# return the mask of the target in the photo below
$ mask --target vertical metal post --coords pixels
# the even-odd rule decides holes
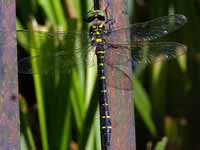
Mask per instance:
[[[3,150],[19,150],[19,144],[20,128],[19,121],[18,98],[18,92],[17,71],[17,53],[16,49],[15,30],[15,15],[16,17],[15,8],[15,0],[0,0],[0,56],[0,149]]]
[[[111,145],[108,150],[136,150],[135,132],[134,113],[132,91],[131,91],[120,89],[109,87],[108,90],[108,98],[110,109],[110,113],[112,126],[111,139]],[[128,17],[128,0],[103,0],[102,3],[102,10],[108,10],[113,17],[114,19],[113,28],[125,27],[129,24]],[[132,77],[132,73],[131,64],[127,64],[127,66],[124,66],[126,70],[128,70],[127,74],[131,77]],[[113,60],[113,62],[117,61],[117,60],[119,56],[118,56],[113,53],[113,54],[112,58],[108,58]],[[124,37],[124,41],[125,40],[130,37],[128,36],[130,35],[124,35],[123,32],[120,38]],[[116,79],[121,81],[120,82],[120,83],[125,84],[128,82],[123,82],[123,78],[121,79]],[[128,53],[126,54],[131,56],[131,55],[129,51],[124,51],[123,54]],[[109,70],[106,75],[109,76]],[[113,79],[113,82],[115,82],[115,79]]]

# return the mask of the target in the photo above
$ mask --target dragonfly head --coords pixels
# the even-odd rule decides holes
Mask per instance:
[[[106,32],[105,27],[105,23],[106,19],[104,13],[102,11],[98,10],[93,10],[95,11],[92,11],[87,20],[88,23],[90,23],[90,27],[89,32],[92,44],[92,45],[96,46],[94,45],[102,45],[104,43],[104,39],[103,36],[104,36]]]
[[[105,17],[104,13],[102,11],[98,10],[93,10],[95,11],[90,12],[86,21],[89,23],[91,23],[96,20],[101,21],[105,21],[106,18]]]

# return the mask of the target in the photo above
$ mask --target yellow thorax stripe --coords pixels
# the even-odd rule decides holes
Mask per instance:
[[[103,24],[101,24],[100,23],[99,28],[102,28],[103,26]]]
[[[102,41],[102,39],[100,38],[96,38],[96,42],[99,43],[103,42]]]
[[[100,32],[98,31],[95,32],[97,33],[95,34],[100,35]]]

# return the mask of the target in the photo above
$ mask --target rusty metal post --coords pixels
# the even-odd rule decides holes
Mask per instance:
[[[109,104],[111,112],[110,112],[112,124],[111,143],[109,150],[136,150],[135,132],[134,113],[132,91],[131,91],[109,87],[108,90]],[[113,25],[115,29],[121,27],[126,27],[129,23],[127,9],[128,11],[128,0],[101,0],[101,4],[103,10],[107,9],[113,17],[114,21]],[[129,76],[132,77],[132,73],[131,64],[126,63],[128,64],[125,67],[128,71]],[[122,33],[123,34],[119,37],[123,39],[123,36],[125,40],[130,37],[129,36]],[[117,57],[113,56],[112,58],[114,62]],[[126,84],[128,82],[123,82],[123,79],[119,79],[122,80],[122,84]],[[125,52],[124,50],[124,53],[130,53],[129,51]],[[108,75],[109,77],[109,73],[108,71]],[[115,82],[114,80],[113,78],[113,82]],[[130,56],[131,58],[131,53]]]
[[[3,150],[20,150],[19,143],[20,130],[19,119],[18,94],[17,70],[17,53],[16,49],[15,30],[16,23],[15,20],[16,13],[15,12],[15,0],[0,0],[0,56],[0,149]]]

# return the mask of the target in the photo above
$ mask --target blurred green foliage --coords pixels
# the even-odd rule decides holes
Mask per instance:
[[[134,74],[139,77],[133,81],[134,88],[133,95],[135,99],[136,114],[136,129],[137,149],[146,149],[147,142],[151,141],[154,143],[163,136],[169,137],[156,145],[155,150],[162,150],[165,146],[169,149],[182,150],[196,150],[200,149],[198,142],[199,133],[197,132],[200,122],[198,118],[199,110],[198,100],[200,100],[199,92],[200,88],[200,70],[199,66],[200,60],[198,37],[200,33],[198,27],[200,23],[197,16],[200,5],[197,1],[178,0],[162,1],[158,0],[144,1],[140,0],[134,1],[129,0],[130,4],[129,13],[132,21],[142,21],[165,15],[176,13],[187,15],[189,21],[188,25],[177,32],[163,39],[183,43],[188,46],[188,53],[176,59],[167,62],[163,62],[146,67],[142,67]],[[21,121],[22,125],[21,132],[21,150],[30,149],[55,150],[59,150],[69,149],[73,150],[78,149],[96,150],[100,149],[100,139],[98,113],[98,99],[96,83],[96,67],[91,67],[84,64],[75,63],[79,60],[74,59],[74,67],[71,72],[65,76],[58,72],[47,76],[33,75],[34,89],[28,91],[28,95],[23,92],[24,86],[31,87],[23,82],[27,76],[20,77],[23,86],[21,92],[25,97],[20,99]],[[17,29],[42,30],[54,31],[59,30],[64,31],[88,29],[83,20],[92,6],[92,0],[85,1],[77,0],[70,1],[70,0],[61,1],[55,0],[17,0]],[[18,41],[20,45],[25,51],[25,53],[32,56],[40,54],[27,48],[27,44],[36,44],[28,41],[27,37],[18,36]],[[50,48],[51,44],[47,38],[36,42],[45,49]],[[70,44],[75,46],[83,44],[78,41]],[[56,60],[48,60],[49,65]],[[38,70],[36,63],[31,65]],[[32,96],[34,92],[36,97]]]

